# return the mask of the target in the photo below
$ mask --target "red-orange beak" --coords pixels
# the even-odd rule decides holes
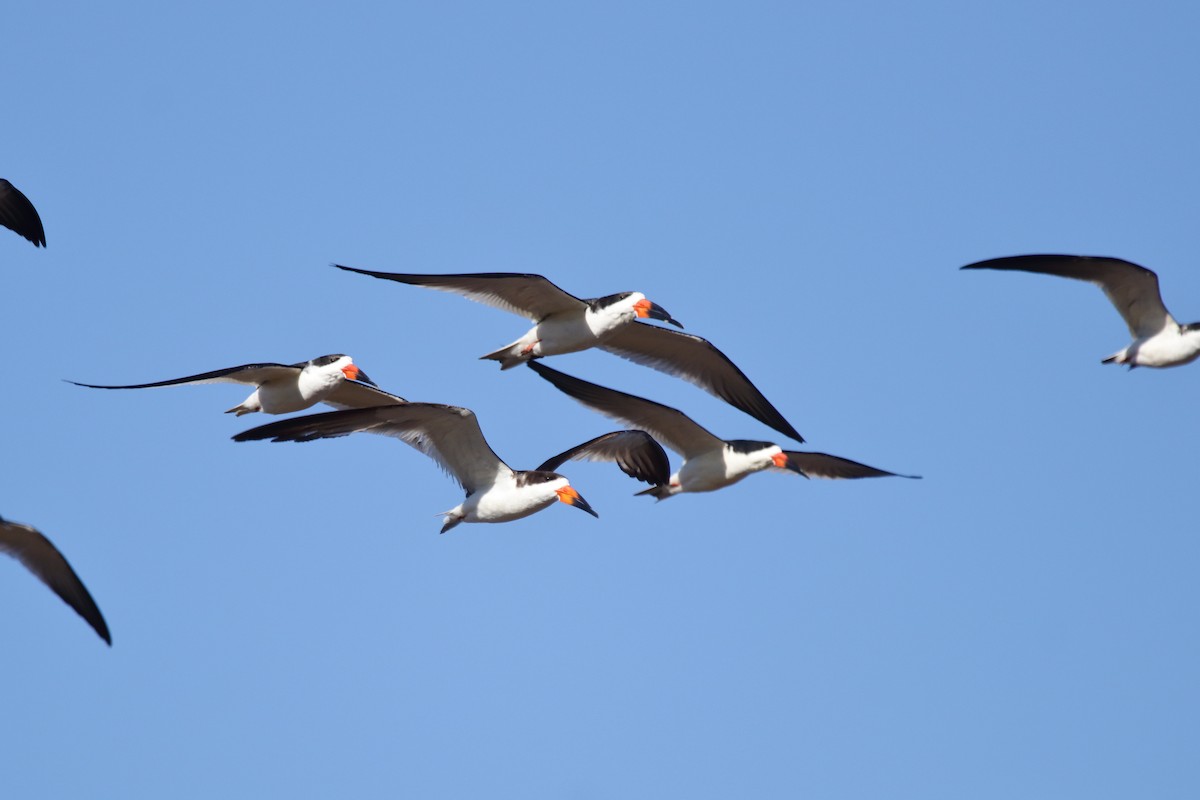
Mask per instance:
[[[772,463],[777,468],[783,469],[797,473],[806,478],[810,477],[801,469],[801,467],[790,459],[787,452],[785,451],[772,456]]]
[[[573,487],[566,486],[557,490],[557,493],[559,501],[580,509],[598,518],[598,515]]]
[[[355,380],[375,386],[375,382],[368,378],[364,372],[359,369],[356,365],[350,364],[340,369],[348,380]]]
[[[667,322],[676,326],[682,329],[682,324],[675,320],[666,310],[654,303],[644,298],[635,303],[633,307],[638,318],[649,318]]]

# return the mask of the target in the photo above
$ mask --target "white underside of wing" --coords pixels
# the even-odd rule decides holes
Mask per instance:
[[[404,405],[382,407],[375,410],[379,421],[359,429],[365,432],[391,436],[400,439],[435,460],[470,493],[491,485],[512,474],[512,470],[498,457],[485,440],[474,413],[465,408],[421,403],[412,403]]]
[[[328,405],[341,409],[365,408],[369,407],[407,402],[405,399],[364,383],[356,381],[347,380],[341,382],[323,401]]]
[[[522,316],[534,322],[553,314],[586,308],[584,302],[564,291],[542,276],[536,275],[509,276],[468,275],[464,276],[422,276],[421,287],[458,294],[479,303]]]
[[[982,268],[1039,273],[1089,282],[1099,286],[1122,317],[1134,339],[1146,339],[1176,324],[1162,300],[1157,275],[1152,271],[1132,262],[1112,257],[1051,254],[1036,254],[992,259],[970,265],[966,268]]]
[[[1177,324],[1162,302],[1155,282],[1151,293],[1143,281],[1127,280],[1125,275],[1104,282],[1094,281],[1104,292],[1109,300],[1121,315],[1134,339],[1146,339],[1171,328],[1178,328]]]

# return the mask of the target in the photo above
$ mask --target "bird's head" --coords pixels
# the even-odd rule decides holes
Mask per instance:
[[[638,292],[633,292],[630,297],[633,301],[632,307],[636,316],[643,319],[647,318],[666,322],[682,329],[683,325],[676,320],[662,307],[654,303]]]

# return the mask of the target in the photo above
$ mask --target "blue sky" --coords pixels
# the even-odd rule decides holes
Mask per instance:
[[[1159,271],[1167,304],[1181,321],[1200,320],[1197,13],[1191,4],[556,4],[113,4],[18,5],[6,11],[4,161],[0,170],[40,208],[49,249],[0,231],[7,374],[3,515],[47,532],[80,572],[112,626],[112,650],[13,561],[0,562],[4,649],[0,794],[12,797],[408,796],[413,797],[1194,797],[1200,704],[1194,439],[1200,367],[1132,372],[1098,363],[1129,337],[1096,288],[1040,275],[957,272],[968,261],[1034,251],[1118,255]],[[614,427],[530,375],[476,359],[525,332],[523,320],[459,298],[339,272],[330,263],[399,272],[540,272],[580,297],[638,289],[730,355],[817,449],[925,479],[835,482],[762,474],[722,492],[653,503],[614,468],[590,463],[564,468],[601,518],[557,507],[517,523],[436,531],[462,493],[426,458],[394,441],[370,435],[304,445],[230,442],[230,435],[271,418],[222,415],[247,393],[227,385],[103,393],[62,382],[137,383],[256,361],[290,362],[345,351],[382,387],[411,399],[472,407],[497,453],[521,468]],[[768,428],[688,385],[599,352],[553,359],[561,370],[678,407],[726,438],[776,438]]]

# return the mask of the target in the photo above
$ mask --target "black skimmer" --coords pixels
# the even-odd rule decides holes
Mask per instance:
[[[915,478],[919,476],[899,475],[828,454],[787,451],[772,442],[745,440],[722,440],[678,410],[646,399],[603,387],[557,371],[532,360],[528,366],[563,392],[596,411],[644,430],[684,458],[681,468],[665,483],[639,493],[651,495],[661,500],[679,493],[714,491],[736,483],[751,474],[768,469],[788,470],[810,478],[849,479],[891,476]]]
[[[647,435],[605,435],[551,458],[536,470],[515,470],[506,465],[489,446],[472,411],[462,407],[425,403],[408,403],[295,417],[250,429],[234,436],[234,440],[308,441],[343,436],[360,431],[396,437],[430,457],[455,478],[467,494],[464,502],[444,513],[443,533],[462,523],[499,523],[523,518],[560,501],[598,517],[565,477],[550,469],[569,459],[616,461],[627,474],[649,483],[664,482],[668,476],[661,447]],[[653,449],[657,447],[661,460],[654,457]]]
[[[282,414],[306,409],[320,402],[342,409],[406,402],[401,398],[379,389],[353,362],[349,355],[333,354],[290,365],[271,363],[248,364],[159,382],[131,385],[97,385],[68,381],[79,386],[103,389],[138,389],[190,384],[235,383],[257,386],[256,390],[242,403],[225,411],[239,416],[260,411],[269,414]]]
[[[13,557],[22,564],[84,619],[106,643],[111,646],[112,640],[106,622],[88,590],[62,554],[45,536],[32,527],[0,518],[0,551]]]
[[[0,224],[12,230],[37,246],[45,247],[46,243],[43,225],[36,209],[26,196],[6,179],[0,179]]]
[[[968,264],[960,269],[992,269],[1041,273],[1087,281],[1100,287],[1125,321],[1134,340],[1125,348],[1104,359],[1102,363],[1127,364],[1131,370],[1135,366],[1166,368],[1190,363],[1200,355],[1200,323],[1179,324],[1171,315],[1161,300],[1158,277],[1153,271],[1128,261],[1110,257],[1046,254],[996,258]]]
[[[477,302],[526,317],[536,324],[521,339],[480,358],[499,361],[503,370],[536,358],[598,348],[651,368],[688,381],[791,438],[803,442],[803,438],[730,359],[707,339],[635,321],[639,318],[657,319],[682,327],[670,314],[635,291],[585,301],[564,291],[543,276],[534,274],[494,273],[430,275],[378,272],[336,265],[340,269],[394,281],[459,294]]]

